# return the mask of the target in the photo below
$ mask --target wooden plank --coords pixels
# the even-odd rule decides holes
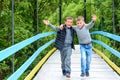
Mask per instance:
[[[76,47],[76,50],[73,50],[73,53],[71,59],[71,77],[70,79],[66,79],[69,80],[120,80],[120,76],[115,73],[111,67],[107,64],[106,63],[102,58],[93,52],[91,66],[90,72],[90,76],[88,77],[80,77],[81,70],[80,69],[80,60],[79,45],[74,46]],[[59,51],[57,50],[48,60],[42,67],[38,73],[36,75],[33,80],[66,80],[65,76],[62,76],[61,69],[61,65]]]

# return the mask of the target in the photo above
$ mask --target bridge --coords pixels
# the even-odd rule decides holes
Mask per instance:
[[[80,65],[80,55],[79,46],[77,43],[75,46],[76,49],[72,51],[72,55],[71,60],[72,61],[71,68],[72,68],[71,77],[72,78],[68,79],[64,76],[61,73],[61,68],[60,63],[61,65],[60,58],[60,53],[57,49],[53,47],[53,49],[49,50],[47,54],[40,60],[36,66],[32,67],[31,66],[42,53],[43,50],[45,50],[51,46],[55,41],[55,39],[51,39],[50,41],[46,41],[44,45],[42,45],[36,49],[36,51],[31,55],[27,59],[22,65],[15,70],[14,69],[14,62],[15,64],[14,55],[16,54],[20,51],[37,41],[44,38],[52,37],[56,35],[56,32],[46,32],[38,34],[38,14],[39,16],[38,12],[41,7],[39,9],[38,3],[41,1],[46,5],[43,1],[47,2],[47,0],[46,1],[44,0],[35,0],[35,1],[36,8],[34,5],[35,9],[30,12],[34,12],[34,21],[36,22],[34,27],[36,32],[35,33],[36,35],[20,42],[15,44],[14,43],[14,12],[16,12],[14,9],[14,3],[19,3],[27,0],[21,0],[18,2],[13,2],[16,0],[11,0],[11,2],[8,0],[10,2],[4,1],[6,0],[1,0],[0,4],[0,12],[4,9],[3,6],[6,7],[4,6],[8,7],[8,4],[10,9],[6,8],[4,12],[3,10],[1,17],[3,18],[9,14],[9,16],[12,11],[11,16],[10,15],[7,19],[10,19],[8,18],[12,16],[12,35],[11,33],[12,41],[12,46],[6,48],[0,51],[0,72],[2,67],[4,70],[5,68],[1,66],[1,64],[2,62],[2,65],[6,64],[6,59],[9,59],[7,60],[12,61],[12,65],[7,67],[12,67],[13,71],[8,75],[7,75],[5,80],[116,80],[120,80],[120,65],[118,66],[116,65],[116,61],[115,59],[119,59],[120,61],[120,53],[118,49],[114,49],[115,48],[115,42],[120,43],[120,36],[114,34],[115,32],[115,28],[118,29],[116,28],[119,26],[115,27],[115,24],[116,23],[120,24],[118,18],[115,17],[119,17],[118,14],[119,13],[116,13],[117,15],[115,15],[115,11],[116,12],[119,12],[114,9],[115,2],[117,3],[117,1],[111,0],[112,3],[109,5],[112,5],[112,7],[108,6],[107,7],[105,3],[102,4],[101,2],[103,1],[99,0],[98,3],[92,2],[97,0],[90,0],[90,3],[86,3],[88,2],[85,0],[82,2],[78,4],[82,5],[81,4],[85,5],[80,8],[85,8],[80,10],[84,12],[84,17],[86,22],[87,4],[91,9],[87,10],[90,11],[90,16],[92,11],[91,5],[96,7],[99,8],[99,15],[101,15],[100,20],[100,27],[97,28],[99,28],[97,32],[96,30],[91,30],[94,32],[91,32],[93,48],[92,63],[91,62],[90,76],[88,77],[80,77],[81,70]],[[110,32],[114,32],[112,33],[105,32],[103,31],[98,31],[105,29],[105,28],[102,29],[101,26],[105,26],[103,24],[104,19],[107,19],[102,16],[107,16],[102,14],[104,14],[105,13],[101,11],[104,10],[108,10],[109,12],[110,13],[112,13],[111,18],[109,17],[112,21],[112,28]],[[63,23],[62,22],[62,0],[58,0],[59,4],[59,8],[56,8],[59,10],[59,14],[56,16],[59,16],[59,24]],[[106,41],[101,39],[104,37],[104,39],[109,39],[109,42],[103,42]],[[110,56],[112,56],[117,57],[111,61]],[[27,3],[28,5],[27,4],[28,9],[30,7],[31,9],[31,4]],[[112,47],[111,45],[110,47],[109,43],[113,43]],[[0,73],[0,80],[1,80],[1,72]],[[25,7],[26,4],[21,5]],[[96,9],[93,10],[98,11],[95,7],[94,8]],[[4,24],[8,23],[7,22],[6,20]],[[28,1],[30,2],[34,1],[34,0]],[[110,12],[109,10],[112,9],[112,11]],[[106,53],[107,52],[109,52],[109,55]],[[6,3],[7,5],[2,5]],[[120,6],[116,6],[116,9],[118,7]],[[8,22],[11,22],[11,19],[10,21],[8,20]],[[22,8],[23,12],[26,12],[23,10]],[[73,1],[77,1],[78,0],[75,0]],[[28,73],[24,73],[27,72],[28,70]],[[119,5],[119,4],[115,4],[117,5]],[[110,16],[111,15],[107,14],[108,15]],[[118,22],[116,22],[114,21],[118,21]],[[25,57],[24,57],[22,58],[27,58]],[[79,1],[83,1],[81,0],[80,0]],[[11,9],[10,7],[11,4]],[[30,13],[29,9],[28,10]],[[41,13],[40,16],[42,15]],[[68,0],[64,0],[66,1]]]
[[[114,62],[110,60],[108,56],[103,53],[102,50],[97,49],[95,45],[93,44],[97,44],[109,51],[110,53],[119,58],[120,58],[120,52],[107,45],[107,44],[99,40],[94,36],[98,35],[103,36],[107,38],[109,38],[115,41],[120,42],[120,36],[106,32],[100,31],[93,31],[95,32],[91,32],[92,37],[93,49],[92,63],[91,66],[90,75],[89,77],[85,77],[81,78],[80,75],[80,60],[79,45],[75,45],[76,49],[72,51],[72,67],[71,80],[120,80],[120,69]],[[37,80],[66,80],[66,79],[63,75],[62,77],[60,66],[61,63],[60,62],[59,51],[54,48],[47,53],[43,58],[27,75],[24,79],[25,80],[32,80],[30,79]],[[56,35],[56,32],[48,32],[44,33],[38,34],[32,37],[22,41],[9,47],[5,49],[0,51],[0,62],[3,61],[10,56],[16,53],[20,50],[38,40],[45,37]],[[47,42],[36,50],[20,67],[12,74],[9,76],[7,80],[18,80],[21,75],[25,72],[37,57],[39,54],[40,56],[41,51],[44,50],[53,43],[55,42],[55,39],[53,39],[48,42]]]

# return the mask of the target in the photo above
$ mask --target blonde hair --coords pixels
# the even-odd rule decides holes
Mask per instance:
[[[82,21],[80,20],[84,21],[84,17],[82,16],[78,16],[76,19],[76,21]]]
[[[69,18],[69,20],[73,20],[73,18],[69,16],[67,17],[66,18],[66,22]]]

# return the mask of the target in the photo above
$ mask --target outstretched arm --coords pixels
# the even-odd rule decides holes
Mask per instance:
[[[61,24],[59,27],[60,30],[63,30],[64,26],[63,28],[64,24]],[[77,27],[78,26],[72,26],[72,27],[76,32]]]
[[[48,26],[50,26],[53,30],[57,31],[61,30],[57,27],[56,27],[53,25],[47,20],[43,20],[43,23],[47,25]]]
[[[48,26],[50,23],[48,20],[43,20],[43,23]]]
[[[92,26],[93,27],[94,24],[97,18],[97,17],[94,13],[92,16],[92,21],[90,23],[86,24],[86,26],[89,30]]]
[[[94,13],[92,16],[92,20],[95,22],[97,18],[97,17]]]

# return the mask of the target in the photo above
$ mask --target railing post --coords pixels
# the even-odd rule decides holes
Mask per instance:
[[[113,23],[112,28],[112,33],[115,34],[115,14],[114,11],[115,13],[114,9],[115,11],[114,4],[114,0],[112,0],[112,25]],[[115,41],[111,42],[113,43],[113,46],[115,46]]]
[[[33,23],[34,29],[34,35],[38,34],[38,0],[34,0],[34,15],[33,19],[34,19]],[[37,41],[32,45],[34,45],[34,49],[37,50],[39,45],[39,41]]]
[[[14,45],[14,0],[12,0],[12,45]],[[13,53],[12,60],[12,71],[14,74],[14,55]]]
[[[61,25],[62,21],[62,0],[59,0],[59,25]]]
[[[86,23],[86,0],[84,0],[84,20]]]
[[[36,11],[37,9],[36,13],[37,11],[37,32],[36,32],[38,35],[38,0],[37,0],[36,9],[37,7]],[[37,49],[39,46],[39,41],[37,41]]]
[[[115,32],[115,18],[114,9],[115,11],[114,4],[114,0],[112,0],[112,18],[113,26],[112,27],[113,31],[112,29],[114,35]]]

